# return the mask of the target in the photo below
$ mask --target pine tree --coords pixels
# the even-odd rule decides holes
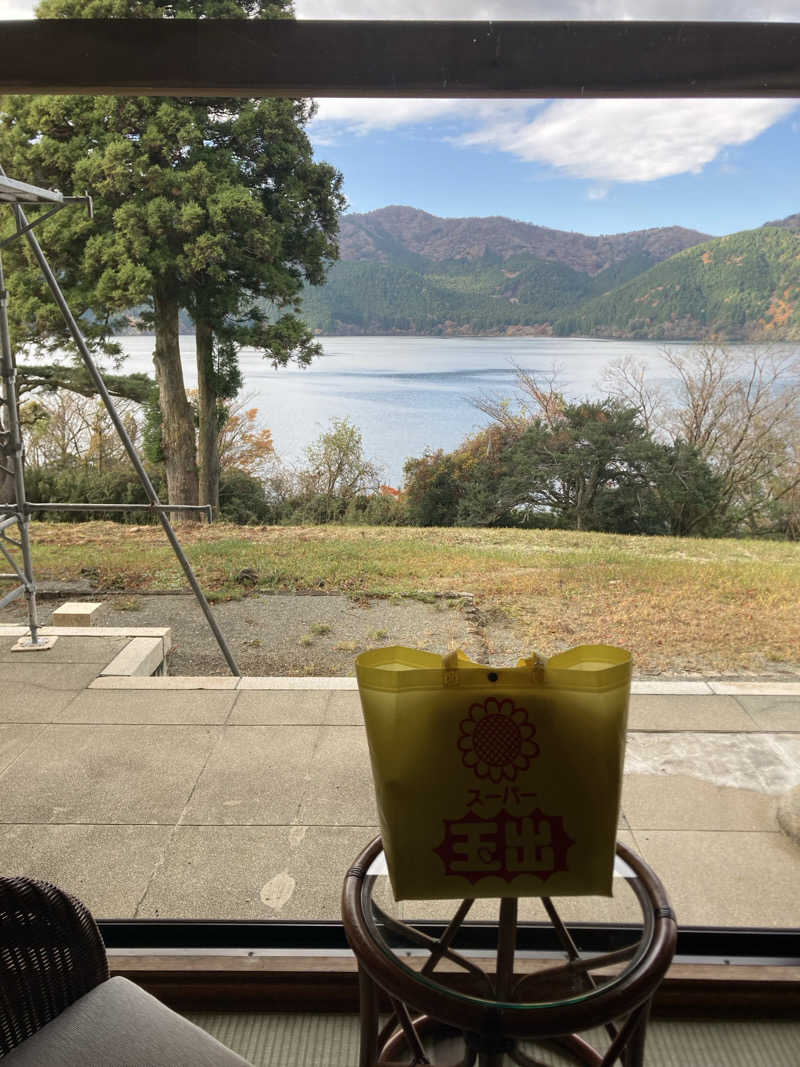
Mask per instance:
[[[0,101],[0,161],[11,176],[73,195],[92,194],[96,208],[93,222],[76,210],[65,211],[41,228],[43,243],[74,311],[80,314],[91,342],[101,347],[116,324],[114,313],[137,306],[155,334],[154,358],[169,499],[172,503],[218,503],[217,431],[226,400],[235,395],[240,383],[237,354],[242,343],[256,346],[276,365],[309,361],[319,348],[298,314],[303,284],[320,284],[337,252],[338,217],[342,209],[341,176],[328,164],[316,162],[304,127],[314,112],[311,101],[67,96],[63,97],[8,97]],[[291,17],[286,0],[176,0],[171,5],[145,0],[42,0],[36,15],[47,18]],[[15,343],[50,350],[67,345],[59,319],[23,249],[17,250],[9,271],[12,281]],[[187,308],[197,327],[200,486],[193,409],[186,394],[179,350],[179,309]]]

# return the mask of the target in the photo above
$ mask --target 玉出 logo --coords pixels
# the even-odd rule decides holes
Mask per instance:
[[[492,818],[483,817],[472,810],[457,820],[444,820],[444,838],[434,851],[442,859],[447,875],[459,875],[474,884],[483,878],[493,876],[508,882],[521,875],[534,875],[544,882],[554,873],[567,870],[567,851],[574,842],[565,831],[562,816],[549,816],[538,808],[524,815],[514,815],[503,809]]]
[[[480,703],[473,703],[459,725],[458,747],[463,764],[480,782],[467,791],[465,814],[456,819],[443,819],[443,838],[434,851],[443,862],[446,874],[465,878],[473,884],[486,877],[496,877],[508,882],[522,875],[535,876],[543,882],[556,872],[568,870],[567,853],[575,842],[567,833],[562,815],[547,814],[539,805],[535,784],[526,773],[542,749],[535,739],[536,729],[525,708],[517,707],[511,698],[491,697]]]

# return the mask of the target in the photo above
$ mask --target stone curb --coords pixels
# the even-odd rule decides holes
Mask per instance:
[[[190,689],[285,690],[322,690],[357,691],[356,677],[328,676],[268,676],[264,677],[194,676],[150,677],[141,674],[142,666],[135,670],[134,657],[131,653],[131,669],[112,669],[111,663],[99,678],[90,684],[90,688],[155,689]],[[800,696],[800,682],[745,680],[741,681],[691,680],[633,680],[631,694],[656,696],[729,695]],[[158,639],[162,645],[164,660],[172,645],[172,632],[170,627],[48,627],[40,628],[43,635],[102,638],[127,637],[134,643],[135,639]],[[21,637],[28,633],[27,626],[0,624],[0,637]],[[153,655],[150,645],[137,645],[141,659]],[[126,656],[127,648],[113,662],[114,666]]]
[[[305,690],[357,691],[356,677],[338,676],[247,676],[235,678],[231,676],[171,676],[162,678],[141,678],[119,679],[121,688],[198,689],[223,688],[227,689],[234,688],[240,691]],[[718,695],[707,683],[688,682],[684,683],[642,683],[632,682],[631,695],[679,696]],[[736,691],[741,695],[794,695],[800,698],[800,682],[790,685],[786,683],[753,683],[759,687]],[[91,688],[115,688],[114,679],[106,677],[91,683]]]
[[[162,640],[157,637],[133,637],[123,649],[101,672],[100,677],[119,676],[125,677],[136,676],[149,677],[162,666],[164,659],[164,646]]]
[[[170,627],[118,627],[44,626],[38,630],[43,637],[118,638],[129,638],[128,643],[100,673],[100,678],[112,676],[111,680],[122,682],[132,676],[141,676],[140,680],[147,682],[154,681],[149,676],[166,662],[166,657],[172,646],[172,631]],[[30,634],[27,626],[0,624],[0,637],[22,637]]]

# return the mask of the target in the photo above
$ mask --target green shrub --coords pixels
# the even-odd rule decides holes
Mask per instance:
[[[26,468],[26,497],[31,501],[47,503],[147,504],[148,499],[136,472],[130,467],[119,464],[104,470],[77,462],[68,464]],[[124,523],[137,524],[158,521],[154,514],[140,511],[128,512],[65,511],[61,512],[39,512],[36,516],[51,521],[82,522],[94,519],[110,519]],[[160,499],[165,499],[165,488],[162,471],[155,469],[148,472]]]
[[[271,523],[275,521],[275,515],[267,500],[264,484],[257,478],[238,470],[230,470],[220,475],[220,513],[222,518],[230,522],[243,525]]]

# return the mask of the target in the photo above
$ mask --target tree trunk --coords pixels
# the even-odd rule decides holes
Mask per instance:
[[[156,344],[153,358],[159,394],[159,402],[162,418],[162,448],[165,460],[168,503],[198,504],[198,479],[195,446],[195,432],[193,412],[186,395],[180,358],[179,335],[178,302],[172,294],[157,293],[154,299]],[[174,513],[174,520],[200,518],[200,513]]]
[[[213,374],[213,331],[207,322],[199,318],[196,324],[196,339],[198,386],[198,455],[200,482],[199,491],[200,503],[211,505],[215,518],[219,511],[219,480],[220,470],[218,442],[217,404],[218,398],[214,387]]]

